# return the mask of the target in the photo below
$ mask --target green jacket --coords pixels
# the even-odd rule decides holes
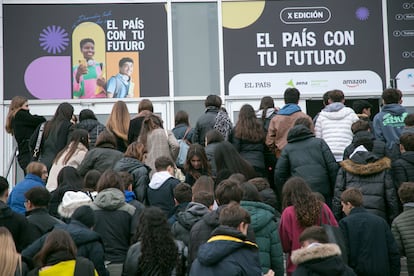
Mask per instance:
[[[400,250],[400,254],[407,257],[407,263],[408,271],[410,275],[414,274],[414,231],[413,233],[414,225],[414,203],[405,203],[404,206],[404,211],[400,215],[396,217],[392,223],[392,233],[395,239]]]
[[[275,210],[271,206],[261,202],[247,201],[241,201],[240,205],[251,215],[251,223],[249,227],[253,228],[255,235],[257,244],[259,248],[260,263],[262,268],[263,273],[267,273],[269,269],[273,269],[276,275],[284,275],[283,252],[280,241],[278,231],[278,227],[274,219]]]

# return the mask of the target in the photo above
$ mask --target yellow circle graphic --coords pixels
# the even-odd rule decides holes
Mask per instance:
[[[222,21],[223,27],[234,29],[239,29],[244,28],[254,23],[261,15],[264,9],[265,5],[265,1],[252,1],[248,2],[222,2]]]

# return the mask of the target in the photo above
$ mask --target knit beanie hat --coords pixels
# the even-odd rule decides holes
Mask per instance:
[[[80,222],[89,228],[93,227],[95,224],[95,216],[94,212],[91,207],[87,205],[83,205],[83,206],[78,207],[72,215],[71,219],[76,220]]]

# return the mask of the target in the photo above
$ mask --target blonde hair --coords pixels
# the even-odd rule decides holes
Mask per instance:
[[[117,136],[121,138],[126,142],[128,141],[128,133],[130,121],[130,116],[126,103],[123,101],[117,101],[114,105],[111,112],[106,124],[107,129],[114,133]]]
[[[0,275],[9,276],[15,275],[16,269],[18,266],[21,272],[21,256],[17,253],[14,241],[10,232],[6,227],[0,227],[0,264],[1,262],[0,271]]]
[[[21,96],[15,96],[14,98],[13,96],[9,109],[8,114],[6,118],[6,124],[5,128],[7,132],[13,135],[14,135],[12,125],[12,121],[18,111],[22,109],[23,105],[29,100],[25,97]]]

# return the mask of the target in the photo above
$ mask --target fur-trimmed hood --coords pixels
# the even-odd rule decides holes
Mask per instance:
[[[301,248],[293,251],[291,257],[292,262],[296,265],[315,259],[325,258],[333,256],[339,256],[341,255],[341,251],[338,245],[337,245],[333,243],[329,243],[325,244],[316,244],[310,247],[305,248]]]
[[[373,162],[359,163],[352,159],[353,158],[340,162],[341,167],[346,171],[353,174],[360,175],[369,175],[379,173],[387,169],[391,169],[391,161],[388,157],[384,157],[382,158],[377,160]]]

